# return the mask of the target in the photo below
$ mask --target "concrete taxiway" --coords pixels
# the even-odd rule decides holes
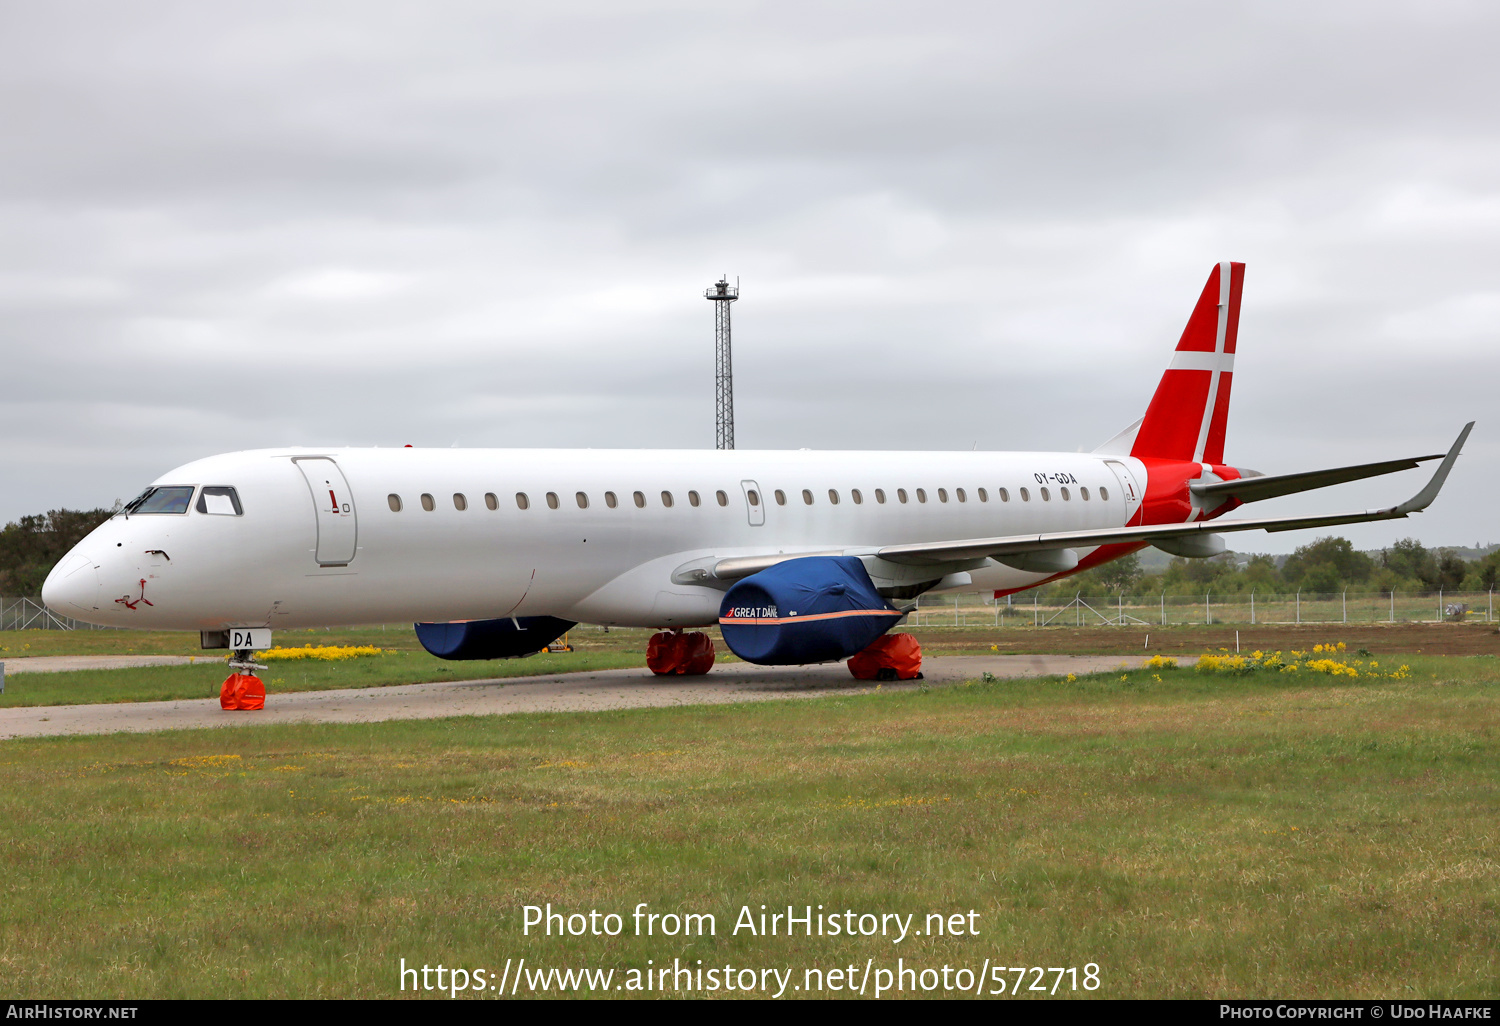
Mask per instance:
[[[0,708],[0,739],[245,726],[278,723],[347,723],[537,712],[578,712],[860,694],[875,690],[876,684],[854,680],[841,663],[796,667],[767,667],[730,662],[701,677],[655,677],[643,669],[620,669],[528,677],[269,694],[264,711],[225,712],[214,699],[83,705]],[[1089,673],[1141,666],[1142,656],[993,655],[989,656],[935,656],[923,660],[927,685],[945,685],[976,679],[987,673],[1003,678]],[[922,681],[883,683],[885,689],[914,688]]]

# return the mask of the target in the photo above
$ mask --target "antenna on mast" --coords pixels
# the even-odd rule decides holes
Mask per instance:
[[[738,277],[734,286],[727,284],[727,274],[704,292],[705,298],[715,303],[716,371],[716,449],[731,450],[735,448],[734,440],[733,387],[731,349],[731,322],[730,305],[737,300],[739,290]]]

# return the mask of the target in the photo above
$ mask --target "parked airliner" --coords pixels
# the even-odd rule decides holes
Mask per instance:
[[[269,629],[400,621],[453,625],[446,654],[458,657],[533,652],[573,623],[666,628],[758,625],[822,631],[850,617],[873,616],[873,637],[890,628],[924,591],[993,590],[997,596],[1033,587],[1151,545],[1182,556],[1205,557],[1224,551],[1223,533],[1256,529],[1283,531],[1405,517],[1434,500],[1473,425],[1465,426],[1448,453],[1270,477],[1223,463],[1244,264],[1215,265],[1143,418],[1092,453],[334,448],[277,448],[221,454],[189,463],[161,476],[59,562],[43,585],[45,603],[61,614],[105,626],[203,631],[206,645],[227,646],[231,630],[245,649],[269,646]],[[1411,500],[1387,508],[1299,517],[1219,520],[1243,503],[1407,469],[1441,458],[1430,482]],[[828,611],[828,596],[846,594],[829,573],[852,575],[844,610]],[[755,661],[807,661],[805,647]],[[758,578],[782,590],[744,590]],[[842,641],[836,655],[869,641]],[[510,641],[475,643],[486,632]]]

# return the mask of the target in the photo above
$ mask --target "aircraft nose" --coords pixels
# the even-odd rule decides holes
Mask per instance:
[[[95,613],[99,607],[100,583],[95,562],[86,554],[75,549],[56,565],[45,580],[42,589],[43,603],[56,611],[72,618]]]

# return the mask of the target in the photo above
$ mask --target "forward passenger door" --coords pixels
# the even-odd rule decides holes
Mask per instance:
[[[357,547],[357,519],[353,497],[342,471],[333,459],[318,457],[294,459],[307,483],[314,503],[317,528],[316,562],[321,566],[345,566],[353,560]]]

